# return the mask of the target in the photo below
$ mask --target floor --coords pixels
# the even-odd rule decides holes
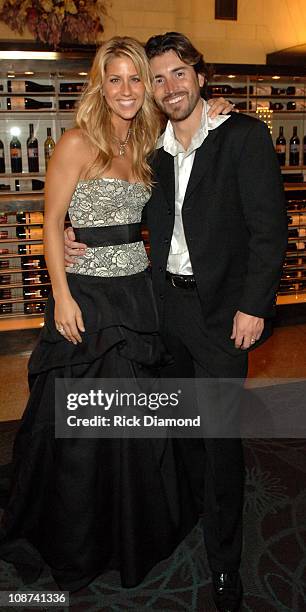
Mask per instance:
[[[0,348],[0,421],[16,420],[20,418],[26,403],[28,394],[27,385],[27,363],[38,334],[37,330],[26,330],[21,333],[11,332],[1,332],[0,337],[1,341]],[[299,324],[276,328],[272,337],[263,345],[250,353],[249,378],[264,379],[287,378],[306,378],[306,324]]]

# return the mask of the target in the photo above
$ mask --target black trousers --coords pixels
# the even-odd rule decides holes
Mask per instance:
[[[244,464],[241,438],[203,438],[201,443],[205,448],[204,509],[204,538],[211,571],[220,572],[239,569],[242,544],[242,521],[244,478]],[[227,353],[211,342],[207,335],[204,318],[196,289],[177,288],[168,280],[166,285],[164,317],[161,326],[162,335],[168,350],[173,354],[175,364],[163,372],[165,377],[227,378],[235,378],[244,379],[247,374],[247,353],[241,351],[241,355],[233,356]],[[185,447],[182,439],[182,450],[189,455],[184,458],[189,464],[189,469],[196,471],[196,444],[199,445],[199,440],[189,440]]]

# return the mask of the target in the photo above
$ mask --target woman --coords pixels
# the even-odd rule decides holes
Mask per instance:
[[[107,569],[119,569],[123,587],[135,586],[158,561],[168,556],[198,520],[198,511],[182,461],[173,441],[130,439],[58,439],[54,433],[54,396],[55,378],[132,378],[157,376],[161,364],[168,358],[160,341],[145,249],[140,237],[141,211],[150,197],[151,173],[147,158],[154,148],[159,131],[159,120],[153,104],[149,66],[142,46],[131,38],[114,38],[98,50],[76,117],[76,128],[66,132],[57,145],[49,165],[46,181],[45,226],[45,256],[52,284],[52,294],[48,301],[44,328],[38,345],[31,356],[29,367],[31,394],[14,447],[14,473],[9,503],[2,519],[0,557],[26,569],[25,580],[30,581],[38,577],[44,559],[60,589],[74,591],[81,588]],[[63,229],[67,210],[78,237],[89,246],[84,256],[79,258],[66,273],[64,268]]]

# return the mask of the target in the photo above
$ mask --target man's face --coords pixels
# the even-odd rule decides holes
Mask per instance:
[[[193,67],[184,63],[172,49],[159,56],[155,56],[150,60],[150,64],[154,77],[154,96],[157,104],[161,111],[165,113],[170,120],[177,121],[182,121],[188,118],[192,114],[200,99],[200,89],[204,84],[204,77],[201,75],[197,75]]]

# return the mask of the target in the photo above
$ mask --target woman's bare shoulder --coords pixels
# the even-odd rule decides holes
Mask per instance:
[[[90,142],[88,138],[80,128],[75,127],[65,131],[65,132],[61,137],[59,144],[75,148],[90,149]]]
[[[92,147],[88,138],[80,128],[73,128],[66,131],[61,137],[56,146],[55,153],[57,158],[67,161],[68,160],[81,166],[87,165],[92,160]]]

